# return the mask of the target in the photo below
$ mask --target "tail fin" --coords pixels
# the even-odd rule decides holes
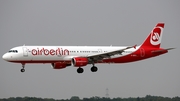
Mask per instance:
[[[141,46],[142,47],[146,46],[147,47],[160,48],[161,41],[163,33],[164,25],[164,23],[158,23],[150,33],[149,35],[146,39]]]

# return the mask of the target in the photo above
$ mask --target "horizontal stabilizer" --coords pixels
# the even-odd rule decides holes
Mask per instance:
[[[174,49],[176,48],[169,48],[167,49],[163,49],[152,51],[152,53],[159,53],[163,52]]]

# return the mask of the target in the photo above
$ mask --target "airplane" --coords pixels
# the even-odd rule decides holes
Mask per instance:
[[[54,70],[55,69],[63,69],[69,66],[79,67],[77,69],[77,73],[83,73],[84,69],[81,67],[88,65],[88,64],[92,64],[91,71],[95,73],[98,69],[95,65],[95,64],[102,63],[110,63],[108,64],[115,63],[124,63],[133,62],[141,60],[146,59],[164,54],[168,52],[168,50],[175,49],[173,48],[169,48],[165,49],[160,47],[161,42],[163,33],[164,26],[165,24],[160,22],[156,24],[156,25],[142,44],[138,46],[137,45],[129,46],[26,46],[26,45],[15,47],[11,49],[1,57],[8,62],[21,63],[22,67],[21,72],[25,72],[25,64],[32,63],[50,63]]]

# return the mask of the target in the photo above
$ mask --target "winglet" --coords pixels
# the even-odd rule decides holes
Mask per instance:
[[[132,46],[134,47],[135,50],[137,45]]]

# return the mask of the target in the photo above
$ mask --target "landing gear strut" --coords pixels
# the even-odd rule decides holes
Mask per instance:
[[[84,69],[80,67],[77,69],[78,74],[79,73],[83,73]]]
[[[93,72],[97,72],[98,69],[95,65],[93,61],[92,65],[93,65],[91,68],[92,73]]]
[[[22,67],[21,72],[25,72],[25,68],[24,70],[25,67],[25,64],[22,64]]]

